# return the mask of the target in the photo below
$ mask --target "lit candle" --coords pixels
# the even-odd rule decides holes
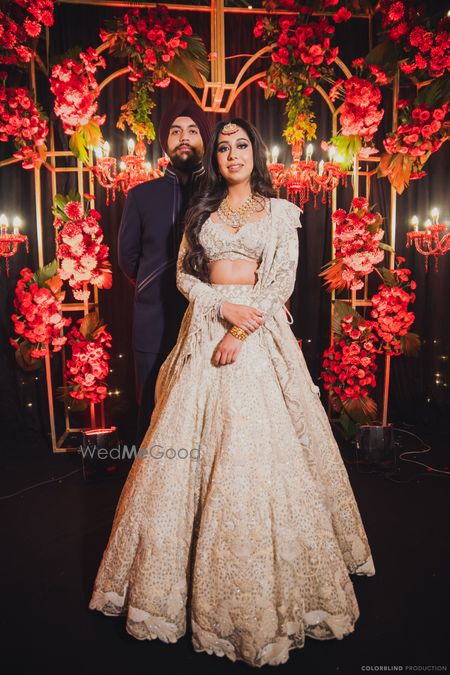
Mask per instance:
[[[319,164],[319,167],[318,172],[319,176],[321,176],[323,175],[324,167],[324,162],[322,159]]]
[[[0,235],[2,236],[6,235],[8,224],[8,220],[5,214],[4,213],[0,215]]]
[[[147,161],[148,162],[145,162],[144,166],[146,171],[150,171],[151,169],[151,163]]]
[[[427,219],[424,224],[426,229],[430,227],[432,224],[432,223],[431,219]]]
[[[439,214],[439,209],[435,207],[435,208],[432,209],[431,214],[433,221],[434,224],[438,224]]]
[[[126,167],[126,165],[124,161],[121,161],[119,165],[120,170],[124,170]]]
[[[313,146],[311,143],[307,145],[306,152],[306,161],[310,161],[313,153]]]
[[[328,151],[329,161],[332,162],[334,161],[336,153],[336,147],[332,145],[331,144]]]
[[[103,152],[101,146],[98,146],[94,148],[94,153],[95,151],[96,158],[101,159],[103,158]]]
[[[411,219],[411,225],[413,226],[413,230],[416,231],[418,231],[419,220],[416,214]]]
[[[109,155],[110,149],[110,145],[106,140],[103,145],[103,152],[105,157],[108,157]]]
[[[19,228],[21,224],[21,221],[19,217],[17,216],[16,215],[13,219],[13,234],[17,235],[18,233],[19,235]]]
[[[135,145],[135,141],[132,139],[131,138],[128,142],[128,154],[132,155],[134,152]]]
[[[278,146],[273,146],[272,149],[272,163],[274,164],[278,162],[279,150]]]

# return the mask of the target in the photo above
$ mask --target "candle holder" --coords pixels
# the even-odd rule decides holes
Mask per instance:
[[[293,162],[288,169],[281,163],[277,162],[278,156],[277,148],[272,149],[272,160],[267,166],[272,178],[272,183],[278,194],[281,187],[285,186],[287,190],[287,198],[294,201],[298,195],[300,208],[309,200],[311,192],[314,197],[314,208],[317,208],[317,195],[322,192],[322,204],[327,203],[331,208],[331,193],[340,183],[345,184],[347,179],[347,173],[338,164],[331,161],[320,161],[319,163],[312,159],[313,146],[309,144],[306,149],[306,156],[302,161],[303,144],[297,143],[292,146]]]
[[[19,245],[24,242],[27,254],[29,251],[28,240],[27,236],[19,233],[19,219],[14,217],[13,224],[13,232],[8,234],[8,221],[5,215],[3,213],[0,217],[0,256],[5,258],[5,263],[7,276],[9,277],[9,259],[17,253]]]
[[[112,199],[115,201],[117,191],[120,190],[126,195],[130,189],[143,182],[161,177],[163,173],[160,162],[158,160],[158,169],[152,168],[151,164],[145,160],[146,149],[143,140],[140,138],[135,146],[133,139],[128,142],[128,154],[121,157],[118,171],[117,166],[117,162],[115,158],[109,156],[109,145],[106,141],[103,146],[96,149],[96,164],[91,168],[99,184],[106,189],[107,193],[106,198],[106,204],[109,205],[110,192],[112,191]]]
[[[434,266],[436,273],[438,270],[438,263],[439,257],[445,254],[450,248],[450,232],[447,231],[447,225],[438,223],[439,213],[437,209],[433,209],[432,214],[434,222],[426,221],[425,226],[423,230],[419,229],[419,222],[417,216],[414,216],[411,222],[414,228],[413,231],[407,233],[407,239],[406,246],[409,248],[414,244],[417,251],[425,256],[425,271],[428,272],[428,260],[429,256],[434,256]],[[445,235],[441,236],[444,231]]]

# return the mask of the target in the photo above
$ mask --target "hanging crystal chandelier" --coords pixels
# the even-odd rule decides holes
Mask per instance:
[[[19,230],[21,223],[20,218],[16,216],[13,219],[13,232],[8,232],[8,220],[5,214],[0,214],[0,256],[5,258],[7,276],[9,276],[9,258],[16,254],[18,249],[19,244],[24,243],[26,247],[26,251],[28,254],[28,238],[26,235],[20,234]]]
[[[419,220],[417,216],[413,216],[411,223],[413,230],[407,233],[407,241],[406,246],[409,248],[414,244],[417,251],[425,256],[425,271],[428,271],[428,259],[430,255],[434,257],[435,267],[435,271],[438,272],[438,259],[450,249],[450,232],[447,231],[447,225],[438,223],[439,215],[439,210],[435,207],[431,213],[433,220],[427,219],[424,225],[424,229],[419,229]],[[440,235],[445,232],[442,236]]]
[[[287,198],[294,202],[298,198],[301,209],[313,193],[314,198],[314,207],[317,208],[317,195],[322,192],[322,203],[326,203],[328,195],[328,203],[331,207],[331,193],[340,183],[345,184],[347,173],[338,164],[333,161],[335,156],[332,147],[328,163],[322,160],[318,163],[312,159],[313,148],[312,144],[307,145],[305,160],[301,159],[303,147],[299,144],[292,147],[293,162],[289,168],[278,162],[278,147],[273,148],[271,161],[268,165],[268,169],[271,175],[274,188],[279,192],[280,188],[284,186],[287,188]]]
[[[150,162],[145,160],[146,148],[144,142],[140,138],[136,144],[131,138],[128,142],[128,154],[121,157],[118,169],[116,158],[110,156],[110,146],[106,140],[102,145],[95,149],[96,164],[91,168],[99,184],[107,190],[106,202],[109,206],[110,191],[112,193],[112,199],[115,201],[117,191],[120,190],[126,195],[130,189],[143,182],[157,178],[163,175],[161,168],[162,162],[158,160],[158,168],[153,168]]]

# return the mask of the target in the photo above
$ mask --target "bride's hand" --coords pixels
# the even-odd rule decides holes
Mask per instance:
[[[226,301],[223,302],[222,309],[222,315],[228,322],[244,330],[248,334],[254,332],[263,322],[263,313],[253,307],[241,304],[237,304]]]
[[[237,357],[242,346],[242,341],[234,337],[231,333],[226,333],[214,351],[212,359],[214,366],[230,364],[236,361]]]

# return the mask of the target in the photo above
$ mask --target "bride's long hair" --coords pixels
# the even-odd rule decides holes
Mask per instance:
[[[272,185],[271,177],[267,167],[267,148],[258,130],[249,122],[241,118],[233,118],[232,120],[218,122],[205,153],[203,161],[205,173],[201,191],[195,195],[194,201],[186,213],[184,230],[189,247],[182,262],[182,266],[185,272],[197,277],[202,281],[209,282],[208,262],[205,251],[199,240],[199,234],[204,223],[210,215],[217,210],[221,202],[226,196],[228,191],[227,184],[219,171],[217,160],[217,152],[218,138],[223,128],[227,122],[233,123],[244,129],[248,136],[252,145],[254,166],[250,178],[251,189],[253,194],[265,197],[276,197],[276,192]]]

